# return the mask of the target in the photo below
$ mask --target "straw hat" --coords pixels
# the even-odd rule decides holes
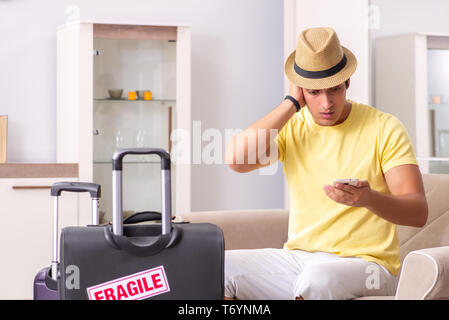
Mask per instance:
[[[334,87],[346,81],[356,71],[357,61],[353,53],[346,48],[341,46],[337,35],[332,28],[324,27],[305,29],[299,36],[296,50],[292,52],[285,62],[285,72],[288,79],[293,83],[300,87],[308,89],[322,89]]]

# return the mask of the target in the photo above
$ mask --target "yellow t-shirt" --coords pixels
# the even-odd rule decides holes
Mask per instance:
[[[396,166],[406,164],[418,164],[408,135],[402,123],[394,116],[366,105],[350,101],[353,106],[346,121],[334,126],[321,126],[315,123],[307,107],[303,108],[290,119],[279,132],[275,140],[279,149],[279,158],[282,163],[290,194],[290,209],[288,239],[284,245],[285,249],[299,249],[311,252],[316,251],[330,252],[344,257],[355,256],[378,263],[388,269],[392,274],[397,275],[400,267],[399,250],[399,243],[396,226],[363,207],[352,207],[335,202],[327,196],[322,188],[327,184],[332,185],[335,179],[354,178],[368,181],[372,189],[386,194],[390,194],[383,173]]]

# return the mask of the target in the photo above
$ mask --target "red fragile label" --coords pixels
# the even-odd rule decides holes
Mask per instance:
[[[87,292],[90,300],[137,300],[147,298],[164,293],[171,291],[170,290],[164,268],[162,265],[154,268],[100,284],[87,288]]]

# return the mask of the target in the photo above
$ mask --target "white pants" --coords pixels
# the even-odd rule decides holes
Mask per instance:
[[[294,299],[300,296],[305,299],[344,300],[364,296],[391,296],[395,294],[398,279],[382,266],[357,257],[340,257],[334,254],[325,252],[309,252],[298,250],[276,249],[267,248],[267,249],[225,250],[225,296],[230,298],[260,300],[283,300]]]

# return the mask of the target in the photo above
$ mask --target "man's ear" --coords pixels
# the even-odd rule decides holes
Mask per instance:
[[[301,89],[303,92],[303,97],[304,101],[308,107],[307,97],[306,99],[306,94],[308,94],[307,90],[309,89],[302,88]]]

